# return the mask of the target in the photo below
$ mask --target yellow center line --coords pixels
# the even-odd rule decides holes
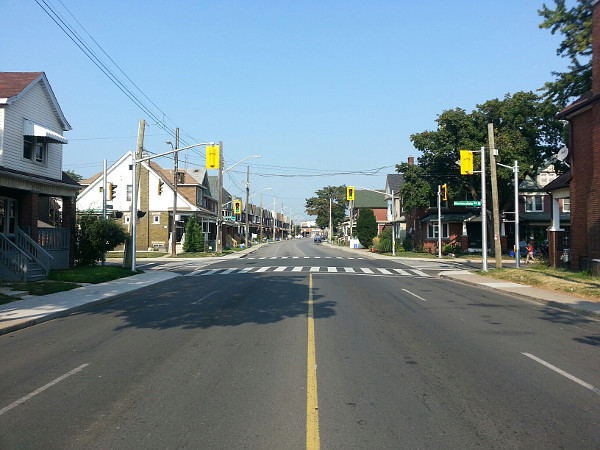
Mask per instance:
[[[310,274],[309,281],[308,321],[308,343],[307,366],[307,406],[306,449],[320,449],[319,425],[318,408],[317,383],[317,374],[314,326],[313,293],[313,283],[312,274]]]

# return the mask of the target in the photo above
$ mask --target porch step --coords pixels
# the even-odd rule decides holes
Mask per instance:
[[[45,272],[37,263],[32,262],[28,264],[27,275],[27,281],[33,282],[34,281],[38,281],[46,279],[46,275]]]

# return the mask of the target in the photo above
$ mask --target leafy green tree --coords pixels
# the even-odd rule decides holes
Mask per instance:
[[[130,237],[121,224],[112,219],[103,219],[93,215],[86,214],[78,217],[78,223],[76,229],[76,235],[75,262],[76,266],[92,266],[102,259],[104,253],[113,249],[118,245],[122,244]]]
[[[363,246],[367,248],[371,246],[373,242],[373,238],[377,236],[378,230],[376,219],[374,214],[372,210],[367,208],[360,208],[356,226],[356,231],[357,237],[359,241]]]
[[[200,252],[204,251],[204,235],[202,225],[198,220],[197,216],[194,215],[188,219],[186,226],[186,230],[185,239],[184,243],[183,248],[185,252]]]
[[[325,230],[329,225],[329,219],[330,197],[332,200],[332,220],[334,231],[336,231],[340,224],[344,221],[348,204],[346,197],[346,186],[328,186],[317,191],[316,196],[306,199],[305,207],[308,214],[312,216],[317,216],[316,220],[317,226]]]
[[[79,182],[83,180],[83,177],[72,170],[67,170],[65,171],[64,171],[68,176],[74,180],[74,181]]]
[[[553,0],[556,8],[552,9],[543,4],[543,9],[537,11],[545,20],[538,26],[541,28],[550,29],[552,34],[559,32],[565,37],[557,49],[557,55],[568,58],[570,61],[567,72],[553,72],[552,74],[556,77],[555,81],[547,82],[544,87],[547,96],[561,107],[566,106],[572,98],[580,96],[591,89],[591,81],[592,69],[591,65],[592,43],[592,6],[593,0],[578,0],[575,6],[567,9],[565,0]]]

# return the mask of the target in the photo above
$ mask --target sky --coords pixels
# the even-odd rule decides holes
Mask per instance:
[[[305,201],[323,187],[343,185],[383,190],[387,173],[394,173],[395,165],[419,154],[409,141],[412,134],[436,129],[436,117],[444,111],[460,107],[469,112],[486,101],[521,91],[535,91],[554,78],[550,72],[564,70],[568,61],[555,54],[562,37],[540,28],[542,0],[459,0],[449,3],[435,0],[303,1],[269,0],[124,1],[26,0],[0,0],[0,17],[4,18],[0,31],[0,71],[44,71],[72,130],[65,133],[69,143],[63,146],[63,170],[71,170],[86,178],[102,171],[104,158],[111,164],[136,146],[139,119],[147,122],[144,148],[153,155],[169,151],[175,128],[180,128],[181,146],[222,140],[225,168],[256,154],[225,174],[224,187],[232,194],[244,197],[247,165],[250,171],[250,194],[261,193],[264,207],[273,207],[298,220],[307,219]],[[201,148],[180,152],[179,167],[193,168],[205,166],[205,151]],[[72,31],[98,57],[96,65],[55,22]],[[161,158],[155,161],[165,168],[173,168],[173,159]],[[121,90],[102,70],[120,82]],[[251,200],[259,205],[259,194]]]

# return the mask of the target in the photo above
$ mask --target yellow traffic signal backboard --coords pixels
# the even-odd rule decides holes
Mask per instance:
[[[473,173],[473,152],[468,150],[460,150],[460,162],[461,174],[472,175]]]
[[[207,169],[219,169],[219,145],[207,145],[206,148],[206,165]]]
[[[235,201],[234,202],[234,214],[241,214],[241,201],[237,200]]]
[[[347,187],[347,200],[349,201],[353,201],[354,199],[354,195],[355,191],[354,187]]]

